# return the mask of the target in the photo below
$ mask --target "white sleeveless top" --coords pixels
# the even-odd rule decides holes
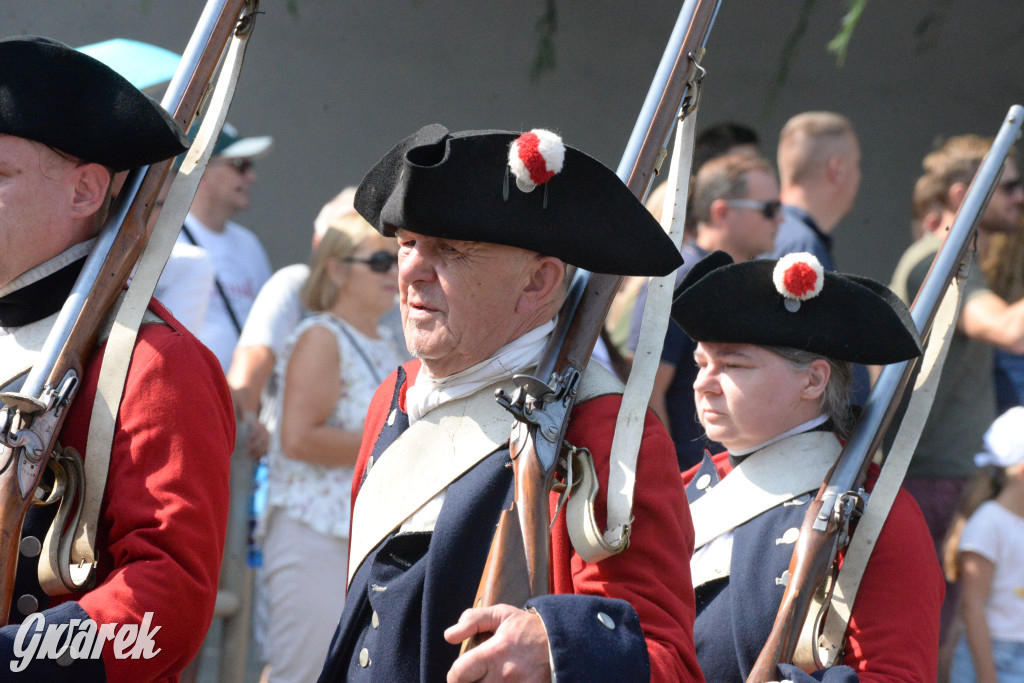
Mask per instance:
[[[279,427],[271,436],[268,458],[268,492],[267,513],[274,508],[280,508],[292,518],[302,522],[321,533],[347,539],[350,522],[350,505],[353,467],[328,467],[288,458],[283,454]],[[400,363],[400,356],[385,334],[377,339],[370,339],[342,320],[328,313],[318,313],[302,321],[290,337],[276,367],[279,382],[283,383],[288,363],[297,341],[305,331],[312,327],[319,326],[329,330],[337,340],[340,365],[341,392],[333,412],[324,424],[347,431],[361,431],[371,399],[377,387]],[[282,407],[278,401],[276,425],[280,425]]]

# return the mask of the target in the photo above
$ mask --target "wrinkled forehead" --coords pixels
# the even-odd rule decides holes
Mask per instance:
[[[443,237],[437,237],[403,228],[394,228],[394,237],[400,241],[409,240],[414,240],[418,242],[435,243],[449,245],[459,249],[477,252],[504,252],[508,254],[508,258],[512,259],[523,256],[542,256],[538,252],[497,243],[471,240],[462,240]]]

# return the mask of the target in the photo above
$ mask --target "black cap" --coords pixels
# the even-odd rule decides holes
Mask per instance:
[[[118,171],[145,165],[180,154],[188,148],[188,138],[164,109],[105,64],[57,41],[34,36],[0,39],[0,133],[41,142],[86,161],[98,163]]]
[[[355,209],[384,235],[392,237],[399,228],[438,238],[478,241],[517,247],[560,258],[567,263],[595,272],[625,275],[665,275],[683,263],[680,255],[655,219],[610,169],[578,150],[565,146],[562,168],[541,186],[530,192],[522,191],[508,170],[510,146],[521,136],[516,132],[491,130],[450,133],[444,126],[433,123],[401,142],[368,171],[355,196]]]
[[[823,271],[813,254],[793,254],[778,260],[761,259],[735,264],[726,252],[716,251],[697,263],[676,289],[672,310],[673,320],[694,340],[700,342],[739,343],[798,348],[838,360],[870,364],[889,364],[921,355],[921,342],[915,326],[904,303],[886,287],[868,278]]]

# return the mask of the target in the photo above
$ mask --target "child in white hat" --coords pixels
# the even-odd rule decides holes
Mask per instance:
[[[984,469],[964,500],[946,545],[946,572],[950,581],[960,580],[962,584],[961,612],[965,629],[954,653],[950,680],[960,682],[987,681],[1024,681],[1024,407],[1014,407],[996,419],[985,435],[985,451],[974,456],[976,464]]]

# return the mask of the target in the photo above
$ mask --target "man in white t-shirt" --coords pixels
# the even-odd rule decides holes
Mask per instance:
[[[214,148],[213,155],[198,188],[178,241],[194,244],[206,250],[215,266],[215,280],[206,314],[196,336],[216,354],[225,372],[229,367],[240,333],[258,292],[271,275],[269,259],[257,237],[250,231],[230,219],[250,206],[250,190],[256,179],[252,161],[267,153],[272,145],[272,137],[241,138],[232,124],[226,122]]]

